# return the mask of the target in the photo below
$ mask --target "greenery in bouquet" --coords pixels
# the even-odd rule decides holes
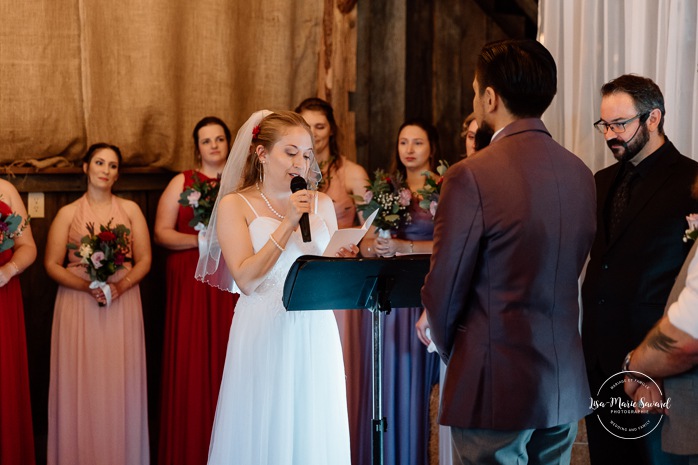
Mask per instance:
[[[698,214],[694,213],[687,216],[686,215],[686,219],[688,224],[688,229],[686,229],[683,239],[684,242],[688,242],[689,240],[694,241],[698,238]]]
[[[436,174],[430,171],[426,171],[422,173],[426,178],[424,187],[417,190],[417,194],[421,197],[419,204],[421,208],[431,213],[433,219],[435,215],[438,205],[443,178],[449,166],[448,162],[440,159]]]
[[[198,230],[204,229],[208,225],[215,202],[219,192],[220,184],[220,178],[207,180],[201,180],[196,172],[193,175],[193,184],[181,193],[178,203],[184,206],[190,206],[193,210],[193,216],[188,225]]]
[[[367,217],[378,209],[378,213],[372,224],[379,230],[397,230],[401,224],[409,223],[411,219],[408,210],[412,197],[412,193],[406,185],[402,176],[398,173],[392,176],[388,175],[385,171],[379,169],[374,172],[374,180],[369,182],[365,196],[354,196],[357,202],[357,209]]]
[[[25,220],[19,215],[15,213],[4,202],[0,204],[0,253],[13,247],[15,242],[14,239],[20,236],[29,223],[30,217]]]
[[[124,263],[132,260],[127,256],[131,250],[129,240],[130,230],[121,224],[111,227],[111,220],[105,225],[100,225],[98,234],[96,233],[94,223],[87,223],[88,234],[83,237],[79,246],[70,242],[67,247],[76,251],[75,256],[81,258],[81,263],[86,269],[91,281],[107,282],[108,278],[124,267]]]

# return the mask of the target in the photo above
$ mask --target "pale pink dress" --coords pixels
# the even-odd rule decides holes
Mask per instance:
[[[145,345],[139,286],[134,286],[116,299],[109,308],[99,307],[95,299],[87,293],[59,286],[55,304],[52,330],[47,465],[143,465],[149,463],[147,416]],[[86,224],[93,221],[97,231],[100,223],[84,196],[78,200],[78,208],[69,230],[69,242],[79,244],[82,237],[87,233]],[[112,226],[120,223],[131,229],[129,219],[113,197],[111,210]],[[69,250],[68,271],[89,280],[73,250]],[[129,270],[120,270],[108,280],[117,283]]]

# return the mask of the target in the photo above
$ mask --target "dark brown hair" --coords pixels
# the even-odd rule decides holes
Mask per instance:
[[[324,179],[322,191],[326,191],[330,184],[332,176],[342,166],[342,162],[339,149],[339,134],[338,129],[334,115],[332,106],[327,102],[319,98],[312,97],[304,100],[296,107],[294,111],[299,114],[305,111],[317,111],[323,114],[327,119],[330,126],[329,148],[331,157],[323,175]]]
[[[426,132],[430,147],[429,166],[430,171],[435,172],[438,165],[437,158],[440,152],[438,132],[435,127],[424,119],[420,118],[415,118],[404,122],[400,127],[398,131],[396,140],[393,160],[391,164],[390,172],[394,173],[398,172],[406,179],[406,168],[400,159],[399,152],[399,144],[400,134],[403,129],[408,126],[415,126],[420,128]]]
[[[510,113],[518,118],[533,117],[540,117],[550,104],[557,91],[557,71],[554,59],[548,50],[539,42],[529,39],[507,39],[486,44],[482,49],[478,57],[476,67],[476,78],[481,96],[487,87],[491,87],[501,98],[505,106]]]
[[[196,125],[193,131],[194,149],[194,155],[197,162],[201,163],[201,155],[199,151],[198,145],[199,141],[199,130],[206,126],[213,125],[217,125],[221,126],[223,130],[229,147],[231,143],[231,133],[228,127],[220,118],[213,116],[207,116],[200,120]]]
[[[640,122],[643,123],[647,120],[651,111],[658,108],[662,114],[658,126],[658,130],[659,134],[664,134],[663,128],[665,112],[664,100],[663,95],[659,87],[655,82],[648,78],[632,74],[625,74],[614,79],[603,85],[601,89],[601,95],[604,97],[616,93],[627,93],[632,99],[637,112],[641,115]]]
[[[84,163],[89,165],[96,152],[103,149],[109,149],[113,151],[117,156],[119,168],[120,170],[122,163],[122,155],[120,150],[117,146],[102,142],[96,143],[90,146],[87,151],[82,160]]]

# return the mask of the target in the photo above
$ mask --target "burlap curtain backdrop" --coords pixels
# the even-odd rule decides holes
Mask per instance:
[[[20,1],[0,0],[0,165],[31,158],[44,159],[58,154],[77,161],[92,142],[107,141],[121,147],[127,165],[167,167],[179,171],[193,164],[192,130],[198,119],[216,114],[227,122],[233,134],[251,113],[260,108],[289,109],[306,97],[315,95],[323,13],[323,0],[146,0],[30,0]]]

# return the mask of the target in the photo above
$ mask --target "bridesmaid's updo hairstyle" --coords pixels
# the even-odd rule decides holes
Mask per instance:
[[[200,120],[196,125],[193,131],[194,149],[195,160],[199,163],[201,162],[201,155],[198,148],[199,140],[199,130],[206,126],[212,125],[216,125],[220,126],[223,130],[229,147],[231,146],[231,134],[230,130],[226,124],[220,118],[213,116],[207,116]]]
[[[122,164],[122,155],[120,150],[117,146],[102,142],[96,143],[90,146],[87,151],[82,160],[85,164],[89,165],[96,152],[103,149],[109,149],[113,151],[117,156],[120,168]]]
[[[263,178],[263,169],[255,150],[261,144],[269,153],[277,141],[283,136],[287,129],[294,127],[303,127],[310,137],[311,143],[314,143],[311,130],[306,121],[297,113],[290,111],[278,111],[268,115],[262,120],[258,126],[254,128],[250,147],[243,175],[243,181],[240,186],[240,190],[250,187]]]

